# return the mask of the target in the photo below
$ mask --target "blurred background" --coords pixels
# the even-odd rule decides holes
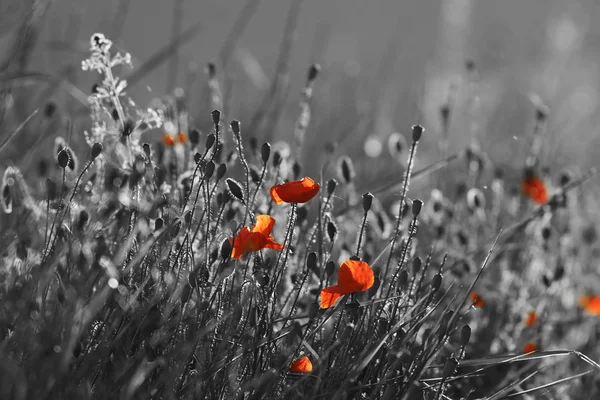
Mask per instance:
[[[98,76],[80,70],[80,63],[89,53],[89,36],[99,31],[115,42],[115,47],[132,54],[134,68],[139,68],[190,27],[199,26],[176,51],[176,57],[163,58],[127,92],[142,107],[182,86],[185,91],[190,111],[202,129],[210,129],[209,110],[201,95],[206,87],[205,65],[214,60],[228,104],[225,120],[238,119],[247,124],[268,94],[276,74],[281,44],[289,53],[289,65],[275,100],[284,104],[271,132],[251,132],[274,141],[291,137],[309,64],[318,62],[323,69],[315,85],[313,116],[307,139],[314,148],[322,148],[325,141],[338,142],[343,152],[350,155],[374,172],[389,160],[388,138],[393,131],[409,136],[411,124],[422,123],[427,130],[423,156],[419,161],[423,166],[442,157],[437,144],[441,134],[440,107],[448,103],[452,110],[448,135],[450,152],[463,149],[475,136],[494,164],[521,166],[529,148],[537,101],[549,106],[550,113],[542,151],[542,161],[551,168],[571,167],[582,170],[594,164],[598,145],[599,67],[600,48],[598,20],[600,5],[596,0],[369,0],[206,0],[202,1],[184,0],[5,0],[0,2],[0,48],[5,59],[21,33],[21,21],[36,11],[31,53],[12,70],[41,72],[65,78],[87,95]],[[73,110],[82,107],[65,90],[52,91],[53,102]],[[234,29],[240,30],[223,70],[223,47]],[[293,39],[286,36],[286,25],[295,27]],[[30,91],[46,83],[34,82],[27,85]],[[124,70],[122,76],[126,77],[132,72]],[[2,155],[13,159],[16,153]],[[464,66],[471,62],[472,72]]]

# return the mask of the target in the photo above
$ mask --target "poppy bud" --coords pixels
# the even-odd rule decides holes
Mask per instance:
[[[209,180],[212,176],[215,170],[215,164],[213,161],[209,161],[206,165],[204,173],[204,176],[205,180]]]
[[[471,329],[469,325],[464,325],[461,330],[460,342],[463,347],[467,345],[470,339],[471,335]]]
[[[270,157],[271,149],[271,145],[267,142],[265,142],[261,147],[261,156],[263,163],[267,163]]]
[[[356,175],[352,161],[348,156],[343,156],[339,159],[338,166],[338,177],[347,184],[352,183],[356,176]]]
[[[306,263],[307,267],[307,269],[311,271],[316,275],[320,275],[319,270],[317,263],[317,254],[314,252],[312,252],[308,254]]]
[[[414,125],[413,127],[412,125],[412,139],[415,143],[419,141],[424,131],[424,129],[422,126],[418,125]]]
[[[151,149],[149,144],[147,143],[143,143],[142,147],[145,154],[148,159],[151,157]]]
[[[365,215],[369,211],[372,205],[372,202],[374,197],[372,193],[368,192],[362,195],[363,202],[363,208]]]
[[[163,226],[164,224],[164,220],[160,217],[155,220],[155,229],[156,231],[160,230]]]
[[[229,194],[230,194],[239,200],[244,204],[243,192],[241,188],[240,184],[231,178],[227,178],[226,180],[226,184],[228,189]]]
[[[433,278],[431,284],[432,291],[435,292],[441,287],[442,281],[442,275],[440,274],[436,274]]]
[[[184,222],[188,225],[190,225],[191,224],[193,215],[191,210],[188,210],[184,215]]]
[[[467,204],[471,210],[476,210],[481,209],[485,207],[485,198],[481,190],[475,188],[471,188],[467,193]]]
[[[331,221],[330,220],[327,224],[327,232],[330,242],[334,242],[337,235],[337,228],[335,224]]]
[[[279,151],[275,151],[273,157],[273,162],[272,160],[273,166],[274,167],[278,167],[282,160],[282,157]]]
[[[330,179],[327,183],[327,192],[328,196],[334,195],[333,194],[337,185],[337,181],[334,179]]]
[[[408,273],[407,271],[403,269],[400,273],[398,279],[398,283],[401,288],[405,288],[407,286],[409,279]]]
[[[216,140],[216,138],[215,134],[211,133],[212,134],[207,135],[205,145],[207,152],[213,146]]]
[[[240,123],[238,120],[235,120],[231,121],[230,125],[233,132],[236,137],[240,136]]]
[[[442,372],[443,379],[447,379],[448,378],[453,374],[455,370],[458,365],[458,361],[453,357],[448,357],[444,365],[443,370],[443,374]]]
[[[103,149],[103,147],[101,143],[94,143],[91,150],[91,159],[93,160],[97,158],[101,153]]]
[[[213,110],[211,114],[214,125],[217,126],[219,125],[221,116],[221,112],[218,110]]]
[[[542,282],[546,288],[548,288],[550,287],[552,283],[550,279],[547,275],[543,275],[542,278]]]
[[[208,62],[206,68],[206,72],[209,78],[209,79],[213,79],[215,77],[216,73],[216,66],[214,62]]]
[[[66,169],[68,162],[69,164],[69,155],[65,147],[61,150],[60,150],[57,156],[57,160],[59,165],[62,169]]]
[[[412,262],[412,269],[413,275],[417,275],[420,271],[422,266],[422,259],[419,257],[415,257]]]
[[[191,144],[195,146],[199,144],[200,140],[200,131],[197,129],[192,129],[189,133],[189,139]]]
[[[217,169],[216,179],[219,180],[223,178],[227,171],[227,167],[225,163],[221,163]]]
[[[49,102],[45,105],[44,110],[44,116],[47,118],[51,118],[54,114],[57,108],[55,103],[53,102]]]
[[[295,180],[299,180],[301,175],[302,169],[302,168],[299,162],[295,160],[292,166],[293,179]]]
[[[422,200],[416,199],[412,202],[412,213],[415,218],[420,214],[423,204]]]
[[[252,152],[256,153],[258,148],[258,141],[256,137],[252,136],[253,137],[250,137],[248,142],[251,150]]]
[[[330,260],[326,263],[325,270],[327,277],[331,277],[333,274],[335,269],[335,265],[334,261]]]
[[[58,193],[58,189],[56,183],[50,178],[46,178],[45,185],[46,190],[48,198],[52,199],[56,198],[56,197]]]
[[[319,64],[314,64],[310,66],[308,74],[308,81],[310,82],[315,80],[319,73],[321,68]]]
[[[260,174],[256,169],[254,166],[250,166],[249,173],[250,171],[250,177],[253,183],[258,184],[260,181]]]
[[[231,254],[232,250],[232,246],[230,240],[226,239],[222,242],[221,247],[221,256],[223,260],[225,260],[229,258]]]
[[[83,229],[89,220],[89,214],[85,209],[80,211],[78,220],[77,225],[77,226],[79,230]]]

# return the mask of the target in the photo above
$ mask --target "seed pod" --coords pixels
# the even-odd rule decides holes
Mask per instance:
[[[412,125],[412,139],[415,143],[419,141],[424,131],[424,129],[422,126],[418,125],[414,125],[413,127]]]
[[[261,158],[264,164],[265,162],[265,165],[268,161],[270,157],[271,149],[271,145],[267,142],[265,142],[261,147]]]
[[[400,273],[398,279],[398,283],[401,288],[406,288],[408,284],[409,278],[408,273],[407,271],[403,269]]]
[[[103,149],[103,145],[100,143],[94,143],[91,150],[91,159],[94,160],[100,155]]]
[[[365,214],[368,213],[371,208],[374,196],[372,193],[368,192],[364,194],[363,193],[362,198],[363,210]]]
[[[155,220],[155,230],[157,231],[161,229],[164,225],[164,220],[160,217]]]
[[[221,112],[218,110],[213,110],[211,114],[213,122],[215,126],[219,125],[221,116]]]
[[[241,132],[240,129],[240,123],[238,120],[235,120],[231,121],[230,125],[233,132],[236,137],[239,137]]]
[[[415,199],[412,204],[412,213],[415,218],[420,214],[423,204],[423,203],[421,200],[417,199]]]
[[[245,204],[243,194],[243,192],[240,184],[231,178],[227,178],[226,180],[226,184],[229,192],[232,196],[238,199],[243,204]]]
[[[64,170],[67,166],[69,162],[69,155],[65,147],[64,149],[60,150],[57,156],[58,165]]]

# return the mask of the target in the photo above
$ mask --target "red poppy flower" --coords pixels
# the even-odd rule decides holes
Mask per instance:
[[[346,294],[365,291],[372,287],[374,283],[374,273],[370,266],[365,262],[356,260],[346,260],[341,266],[338,275],[338,284],[333,286],[327,287],[322,290],[320,294],[320,308],[324,309],[333,306],[340,297]]]
[[[523,352],[526,353],[530,353],[538,350],[536,343],[532,342],[527,342],[523,347]]]
[[[273,237],[270,234],[275,223],[275,219],[268,215],[258,215],[256,218],[256,222],[250,229],[247,227],[242,228],[237,237],[229,239],[233,246],[231,257],[234,259],[238,259],[244,254],[248,252],[254,252],[266,248],[277,250],[281,250],[284,246],[282,244],[275,242]]]
[[[537,204],[543,204],[547,202],[548,198],[548,194],[545,186],[542,180],[536,176],[532,175],[524,178],[521,183],[521,188],[524,194]]]
[[[476,292],[472,292],[470,295],[471,300],[474,307],[480,308],[484,306],[485,303],[482,297]]]
[[[600,316],[600,296],[582,295],[579,299],[579,303],[582,308],[587,312],[593,315]]]
[[[525,324],[527,327],[531,327],[536,323],[537,319],[537,315],[536,311],[532,310],[533,311],[529,311],[526,318]]]
[[[288,182],[274,186],[269,190],[272,198],[276,204],[289,203],[305,203],[312,199],[318,192],[320,188],[319,184],[314,182],[311,178],[307,177],[300,180]]]
[[[167,147],[172,147],[175,143],[175,139],[172,135],[168,134],[164,134],[162,138],[163,144]]]
[[[179,132],[177,135],[177,141],[182,144],[185,144],[187,141],[188,140],[187,135],[183,132]]]
[[[307,356],[302,356],[302,357],[292,362],[291,366],[290,367],[290,372],[295,373],[308,373],[312,372],[312,364],[310,360]]]

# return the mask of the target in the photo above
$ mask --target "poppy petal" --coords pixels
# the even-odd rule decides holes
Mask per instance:
[[[347,260],[342,264],[338,273],[338,286],[341,293],[350,293],[366,291],[374,284],[374,273],[370,266],[365,261],[351,260]]]
[[[290,372],[295,373],[308,373],[312,372],[312,364],[310,360],[307,356],[304,356],[294,361],[293,361],[290,367]]]
[[[327,287],[321,290],[320,297],[320,309],[324,309],[332,307],[340,297],[341,297],[346,293],[340,293],[338,285]]]
[[[262,234],[267,237],[270,236],[272,230],[275,223],[275,219],[269,215],[258,215],[256,218],[256,222],[251,229],[252,232],[257,232]]]
[[[523,347],[523,352],[526,353],[530,353],[538,350],[536,343],[532,342],[527,342]]]
[[[536,203],[543,204],[547,202],[548,198],[548,194],[545,186],[542,180],[535,176],[531,176],[524,178],[521,184],[522,190],[526,196]]]
[[[287,203],[305,203],[312,199],[318,192],[321,186],[308,177],[306,177],[301,180],[288,182],[271,187],[270,193],[273,200],[276,204]]]

